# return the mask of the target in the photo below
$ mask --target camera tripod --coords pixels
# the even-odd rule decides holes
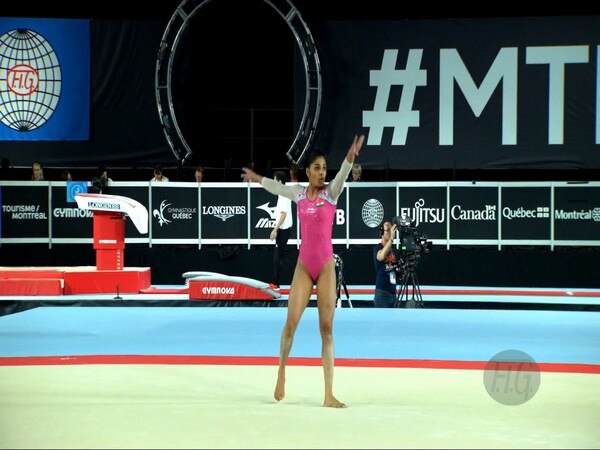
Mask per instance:
[[[396,299],[395,307],[416,308],[423,308],[424,304],[420,287],[415,270],[415,264],[408,264],[404,269],[402,276],[402,283]],[[412,287],[412,292],[411,297],[409,300],[409,286]],[[397,280],[399,274],[397,271]]]
[[[346,284],[343,277],[343,262],[341,258],[336,254],[334,254],[335,265],[336,275],[336,308],[342,308],[341,297],[341,291],[343,287],[349,306],[352,308],[353,307]]]

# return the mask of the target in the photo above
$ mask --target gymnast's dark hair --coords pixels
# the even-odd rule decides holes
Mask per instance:
[[[315,149],[310,152],[307,157],[305,162],[306,167],[309,167],[317,158],[322,157],[326,160],[326,156],[322,151],[318,150]]]

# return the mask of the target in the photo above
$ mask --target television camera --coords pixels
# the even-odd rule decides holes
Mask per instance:
[[[416,229],[415,222],[404,216],[394,216],[391,222],[398,227],[401,249],[401,253],[404,255],[417,255],[414,259],[418,259],[422,253],[428,252],[432,247],[432,242],[427,240],[427,236]]]
[[[415,221],[411,221],[407,216],[396,216],[392,218],[392,223],[396,225],[399,233],[400,248],[399,257],[394,266],[396,273],[396,279],[400,283],[400,290],[397,295],[396,306],[415,307],[422,307],[424,306],[420,287],[416,273],[416,268],[420,259],[422,254],[430,251],[432,247],[432,242],[427,240],[427,236],[416,229]],[[408,299],[409,284],[412,288],[412,298]]]

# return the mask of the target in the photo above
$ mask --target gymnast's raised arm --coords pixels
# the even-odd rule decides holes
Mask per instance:
[[[240,176],[246,181],[260,183],[267,191],[275,195],[280,195],[294,201],[296,200],[296,196],[302,191],[303,187],[300,185],[284,185],[270,178],[259,175],[249,168],[242,168],[243,174]]]

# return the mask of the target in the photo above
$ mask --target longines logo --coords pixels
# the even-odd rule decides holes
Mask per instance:
[[[121,210],[121,206],[117,203],[102,202],[96,201],[90,201],[87,206],[91,209],[106,210]]]
[[[236,215],[246,215],[246,206],[217,206],[212,205],[208,206],[202,206],[202,215],[211,215],[225,221],[232,217]]]

